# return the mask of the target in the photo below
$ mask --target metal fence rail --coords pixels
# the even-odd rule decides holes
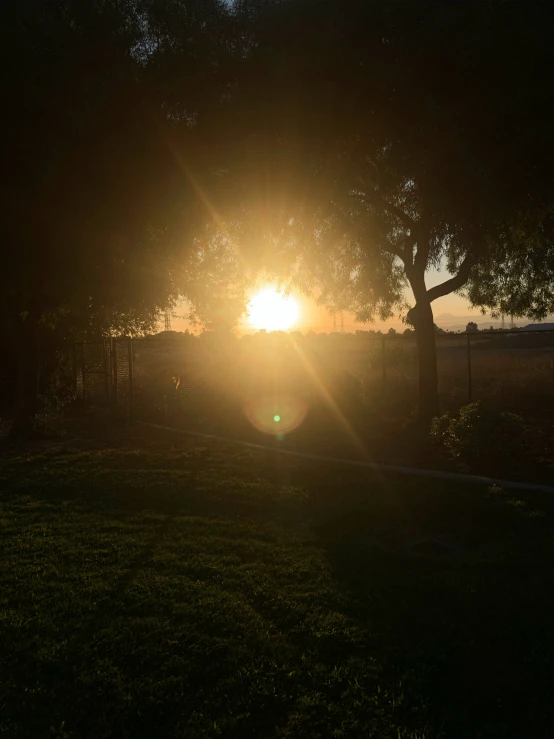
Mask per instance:
[[[201,413],[199,400],[208,396],[221,405],[226,397],[265,392],[271,384],[291,388],[311,399],[324,387],[332,394],[362,392],[366,400],[410,413],[417,399],[418,365],[415,334],[305,336],[301,342],[270,335],[243,337],[224,345],[188,335],[169,339],[158,337],[122,338],[76,344],[73,351],[75,395],[90,403],[107,405],[127,414],[135,412],[142,417],[167,415],[177,403],[191,413],[196,404]],[[436,344],[439,391],[444,406],[449,407],[480,399],[522,412],[551,407],[554,400],[554,331],[520,331],[437,334]]]

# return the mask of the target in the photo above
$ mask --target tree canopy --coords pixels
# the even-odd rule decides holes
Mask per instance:
[[[540,265],[551,259],[548,220],[544,216],[552,201],[552,152],[549,142],[554,107],[549,76],[553,67],[552,16],[544,2],[415,2],[408,0],[339,3],[334,0],[286,0],[277,2],[238,4],[250,27],[248,51],[238,77],[228,130],[234,135],[230,181],[242,209],[247,202],[266,239],[266,250],[255,258],[292,271],[305,284],[317,286],[326,305],[352,310],[360,321],[405,309],[405,285],[410,284],[414,299],[407,320],[417,328],[420,359],[421,401],[426,397],[429,411],[437,410],[432,305],[438,297],[463,289],[475,305],[508,309],[515,314],[545,312],[552,303],[552,271],[540,273]],[[428,289],[424,275],[431,268],[445,268],[453,276]],[[516,280],[522,289],[510,290]]]
[[[31,414],[36,385],[36,349],[40,335],[54,327],[75,337],[141,332],[153,328],[161,311],[172,304],[182,291],[182,271],[188,255],[194,252],[194,234],[203,230],[208,219],[193,172],[203,169],[205,146],[197,124],[205,112],[222,101],[218,66],[226,47],[219,36],[228,11],[222,2],[135,2],[131,0],[69,0],[65,2],[29,0],[9,4],[3,19],[10,31],[3,44],[4,68],[9,70],[4,91],[4,131],[5,163],[2,199],[6,268],[1,274],[2,315],[20,344],[18,396],[25,420]]]
[[[464,291],[474,305],[518,315],[544,316],[553,306],[554,254],[552,248],[553,150],[550,144],[554,106],[552,85],[554,18],[544,0],[442,0],[348,0],[146,0],[28,0],[10,3],[6,18],[10,32],[2,49],[9,74],[5,90],[6,174],[3,184],[5,242],[10,268],[2,273],[3,314],[12,317],[27,346],[39,325],[65,322],[73,331],[101,333],[147,330],[178,295],[190,298],[194,316],[206,324],[231,326],[243,307],[246,274],[263,268],[315,291],[323,303],[335,310],[351,310],[361,322],[402,311],[416,330],[420,361],[420,402],[428,415],[438,409],[432,301],[453,291]],[[429,289],[424,276],[432,268],[446,268],[451,276]]]
[[[431,231],[428,247],[417,262],[430,266],[446,265],[455,273],[467,254],[502,256],[488,247],[503,241],[516,223],[529,248],[540,232],[529,233],[527,218],[552,201],[552,155],[548,145],[553,106],[549,77],[553,59],[549,39],[553,24],[544,2],[434,3],[393,0],[370,3],[355,0],[347,5],[330,0],[290,0],[278,3],[240,3],[254,15],[250,52],[240,73],[235,109],[230,108],[234,145],[230,147],[241,187],[237,192],[241,205],[254,202],[255,217],[279,233],[282,247],[294,230],[293,216],[300,214],[300,242],[320,240],[310,257],[329,256],[340,240],[363,244],[358,256],[376,247],[372,260],[389,253],[395,259],[384,265],[384,274],[395,276],[392,267],[405,257],[404,247],[414,224]],[[379,279],[360,304],[387,312],[400,296],[395,279],[386,291]],[[326,258],[324,275],[337,282]],[[278,222],[281,215],[289,230]]]
[[[48,2],[11,3],[10,34],[4,53],[12,68],[5,97],[5,119],[7,162],[3,202],[10,270],[4,273],[4,311],[38,320],[71,315],[74,327],[87,331],[140,331],[150,326],[157,315],[179,293],[178,274],[192,233],[203,217],[189,172],[198,167],[201,150],[194,122],[218,95],[214,71],[219,46],[215,36],[222,3],[136,3],[129,0]],[[176,97],[187,102],[187,108],[174,111]],[[177,47],[177,40],[187,37],[186,49]]]

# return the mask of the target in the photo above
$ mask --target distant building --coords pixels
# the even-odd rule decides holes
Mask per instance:
[[[554,330],[554,323],[541,323],[539,324],[530,324],[521,328],[520,331],[547,331]]]

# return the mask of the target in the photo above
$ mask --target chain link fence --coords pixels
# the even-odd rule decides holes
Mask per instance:
[[[145,419],[172,421],[177,416],[208,428],[224,428],[227,419],[236,421],[249,397],[296,395],[310,408],[322,398],[342,406],[363,404],[387,410],[397,416],[412,414],[417,400],[418,368],[416,335],[313,335],[297,341],[285,335],[262,334],[225,341],[185,334],[174,338],[152,337],[133,339],[124,338],[74,344],[74,379],[76,396],[91,404],[104,404],[126,414]],[[554,331],[519,332],[481,332],[462,334],[437,334],[437,363],[440,395],[443,407],[452,408],[479,398],[522,414],[551,407],[554,399]]]

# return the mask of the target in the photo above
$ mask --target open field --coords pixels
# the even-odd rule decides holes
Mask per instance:
[[[204,339],[187,334],[166,334],[134,340],[131,345],[124,339],[116,347],[97,341],[78,346],[75,377],[78,395],[97,402],[113,401],[115,392],[120,405],[126,406],[132,393],[135,411],[143,415],[162,411],[165,407],[206,406],[203,394],[218,395],[227,400],[279,393],[298,397],[311,408],[329,396],[347,413],[364,405],[366,411],[377,407],[398,417],[408,418],[416,414],[418,371],[416,340],[414,336],[393,335],[375,336],[347,334],[308,335],[276,333],[250,336]],[[554,398],[554,333],[547,332],[513,333],[438,334],[436,338],[439,390],[442,406],[449,408],[478,399],[525,415],[551,406]]]
[[[275,460],[258,453],[137,431],[117,448],[70,449],[59,445],[0,458],[2,546],[0,736],[19,737],[333,737],[537,739],[551,737],[554,715],[550,696],[554,673],[554,591],[552,587],[554,499],[429,482],[386,479],[360,471]]]

